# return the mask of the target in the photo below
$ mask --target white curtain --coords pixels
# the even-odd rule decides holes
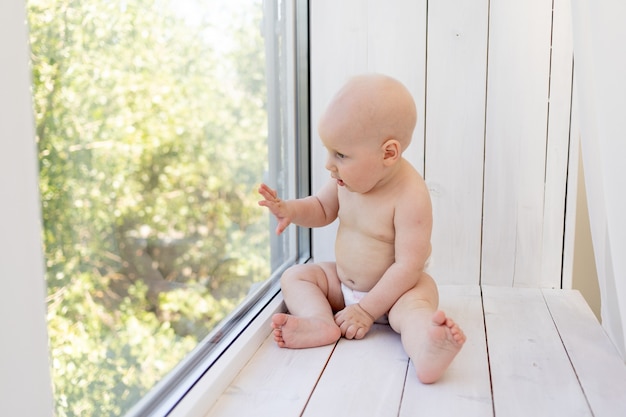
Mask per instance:
[[[626,24],[626,3],[622,0],[572,0],[575,74],[575,99],[579,112],[583,161],[592,236],[601,295],[603,325],[623,357],[626,358],[625,326],[626,322]]]

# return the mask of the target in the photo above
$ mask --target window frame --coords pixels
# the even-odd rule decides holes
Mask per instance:
[[[32,102],[28,34],[26,22],[26,3],[17,1],[2,1],[0,5],[0,55],[5,62],[0,68],[0,170],[0,189],[3,199],[0,210],[0,274],[4,289],[0,295],[0,324],[2,331],[3,342],[0,348],[0,386],[2,390],[0,405],[0,415],[24,415],[53,416],[53,403],[46,321],[45,297],[44,258],[41,243],[41,218],[37,171],[37,159]]]
[[[129,417],[135,417],[159,415],[182,416],[203,415],[253,353],[268,333],[269,320],[274,313],[284,309],[279,280],[283,272],[291,265],[308,262],[311,257],[312,238],[310,229],[295,225],[295,256],[274,270],[269,279],[262,284],[219,325],[162,380],[158,383],[132,408],[125,415]],[[287,56],[287,76],[294,91],[288,92],[288,102],[293,103],[288,112],[290,130],[294,135],[295,197],[304,197],[310,194],[311,184],[310,159],[309,30],[309,0],[282,0],[286,2],[287,13],[293,17],[287,28],[287,49],[293,53]]]

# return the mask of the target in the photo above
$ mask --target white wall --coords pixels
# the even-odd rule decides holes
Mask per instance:
[[[45,291],[38,194],[36,157],[30,87],[25,6],[25,2],[18,0],[3,0],[0,4],[0,122],[0,222],[0,320],[1,337],[0,348],[0,416],[53,416],[53,406],[49,371],[45,316]]]
[[[607,0],[600,2],[588,0],[573,0],[574,43],[576,62],[576,79],[577,103],[579,107],[583,162],[592,237],[602,302],[602,313],[603,325],[621,352],[626,358],[626,340],[625,335],[626,311],[626,197],[624,193],[626,189],[626,133],[624,123],[626,112],[626,49],[623,44],[626,37],[626,4],[621,0]]]
[[[424,176],[430,189],[434,210],[433,251],[433,274],[440,283],[481,284],[561,288],[568,170],[572,65],[571,19],[568,0],[549,2],[542,0],[450,1],[378,0],[315,0],[311,4],[313,191],[329,178],[324,169],[324,151],[317,136],[316,124],[328,100],[350,75],[366,72],[383,72],[396,77],[405,83],[414,96],[418,109],[418,126],[406,156]],[[314,231],[314,255],[317,260],[332,259],[335,227]]]

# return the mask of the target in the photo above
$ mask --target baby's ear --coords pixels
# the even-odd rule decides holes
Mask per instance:
[[[384,158],[384,163],[387,165],[393,165],[396,161],[400,159],[401,155],[401,147],[399,142],[395,139],[388,139],[382,146]]]

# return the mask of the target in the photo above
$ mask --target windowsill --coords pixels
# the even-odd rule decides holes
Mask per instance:
[[[284,309],[281,294],[277,295],[237,341],[196,385],[170,415],[177,417],[248,415],[264,416],[285,415],[412,415],[418,409],[428,416],[470,415],[480,417],[496,415],[623,415],[626,411],[626,398],[622,395],[626,385],[626,366],[578,291],[468,286],[441,286],[441,306],[462,325],[468,337],[467,343],[442,380],[432,385],[420,384],[396,334],[387,326],[376,326],[365,339],[358,341],[341,340],[336,344],[320,348],[295,350],[279,349],[272,340],[269,324],[272,313]]]
[[[233,343],[224,352],[211,368],[206,371],[193,387],[167,416],[174,417],[187,417],[204,416],[208,410],[218,399],[266,339],[268,335],[272,315],[280,311],[286,311],[281,293],[276,293],[267,305],[254,319]]]

